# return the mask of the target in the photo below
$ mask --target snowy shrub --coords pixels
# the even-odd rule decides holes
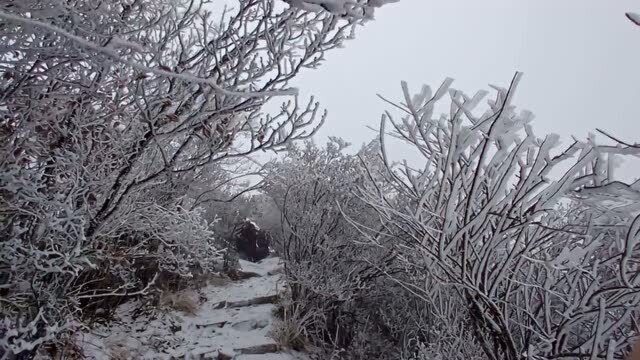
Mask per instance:
[[[519,75],[509,89],[496,88],[498,94],[482,116],[473,113],[485,92],[469,97],[449,88],[449,80],[434,94],[426,86],[418,96],[410,96],[405,84],[404,117],[396,122],[388,112],[380,129],[379,152],[375,142],[357,155],[344,155],[345,143],[335,139],[324,149],[308,143],[303,147],[291,147],[288,157],[269,165],[264,190],[279,207],[283,225],[279,243],[292,293],[292,304],[303,308],[305,334],[325,357],[340,358],[464,359],[499,358],[621,358],[638,330],[635,321],[640,300],[637,290],[638,235],[640,187],[614,181],[615,155],[637,155],[640,149],[629,144],[598,145],[592,136],[586,141],[575,141],[567,148],[554,152],[558,137],[536,138],[532,133],[528,111],[517,113],[510,103]],[[391,136],[406,141],[425,158],[422,166],[391,162],[385,150],[387,121],[392,124]],[[449,114],[432,120],[435,104],[449,92],[452,99]]]
[[[363,184],[357,192],[358,197],[375,208],[383,230],[373,229],[365,224],[356,225],[374,247],[393,241],[397,259],[405,264],[408,273],[424,278],[422,283],[393,276],[401,285],[426,304],[433,304],[433,282],[456,300],[475,341],[489,359],[622,358],[632,337],[637,335],[640,276],[637,269],[640,256],[638,211],[612,209],[611,199],[619,199],[622,190],[632,194],[635,186],[614,182],[615,155],[638,155],[640,147],[618,143],[608,145],[596,143],[594,135],[585,141],[575,140],[567,147],[558,150],[558,136],[536,137],[531,128],[532,114],[518,110],[510,103],[519,79],[518,73],[508,89],[496,87],[497,95],[483,114],[476,115],[474,109],[487,92],[481,92],[471,97],[451,88],[449,79],[434,93],[427,87],[413,97],[404,83],[404,103],[396,105],[403,112],[399,120],[387,112],[380,126],[381,157],[386,167],[384,182],[394,187],[391,192],[381,192],[376,180]],[[388,123],[393,137],[410,145],[424,160],[417,166],[391,164],[385,149]],[[434,118],[436,104],[448,94],[451,99],[448,113]],[[422,341],[429,346],[439,345]]]
[[[204,0],[134,0],[93,1],[21,0],[0,3],[0,220],[0,311],[3,323],[0,346],[4,355],[23,351],[26,357],[45,340],[57,339],[80,317],[151,289],[157,274],[145,273],[148,264],[179,276],[191,275],[194,266],[206,270],[217,253],[198,207],[210,201],[227,176],[219,176],[222,166],[257,151],[283,150],[289,142],[311,136],[322,122],[317,103],[289,96],[277,114],[263,114],[261,106],[274,97],[296,95],[286,84],[303,69],[315,68],[322,62],[324,53],[341,45],[359,21],[354,18],[339,19],[328,12],[312,13],[293,7],[282,7],[274,0],[237,2],[233,8],[215,6]]]
[[[597,144],[593,136],[556,151],[558,139],[554,134],[541,139],[532,134],[530,112],[517,112],[510,102],[519,79],[518,74],[508,89],[496,87],[497,96],[480,116],[474,111],[486,92],[470,97],[450,88],[449,80],[434,93],[427,87],[413,97],[404,84],[403,118],[396,120],[388,112],[383,119],[378,146],[374,143],[357,155],[345,155],[343,142],[334,139],[325,149],[311,143],[290,149],[289,156],[269,165],[264,190],[280,208],[282,228],[279,244],[291,290],[292,302],[305,317],[304,332],[318,354],[327,358],[484,359],[623,358],[638,330],[636,323],[640,303],[638,265],[640,257],[638,242],[640,185],[615,182],[616,156],[640,154],[639,147],[623,143],[602,132],[613,145]],[[424,160],[424,164],[393,163],[385,151],[389,136],[407,142]],[[448,114],[433,119],[436,105],[447,93],[452,98]]]
[[[398,308],[397,298],[403,301],[410,298],[397,296],[405,290],[387,279],[385,273],[396,273],[393,256],[383,247],[375,247],[356,243],[360,233],[343,215],[344,213],[376,229],[378,220],[374,212],[352,194],[357,185],[369,175],[358,165],[365,162],[376,168],[377,143],[373,142],[354,155],[345,154],[346,142],[333,138],[324,148],[308,142],[302,146],[291,147],[286,157],[267,166],[263,191],[271,197],[280,210],[282,221],[282,232],[275,239],[276,249],[285,261],[285,273],[291,293],[291,313],[297,316],[314,351],[319,357],[360,358],[392,358],[399,355],[392,344],[399,341],[403,329],[401,322],[415,313],[404,313],[398,309],[396,318],[383,318],[389,307]]]
[[[117,222],[118,226],[113,228],[105,226],[105,233],[98,238],[103,245],[95,256],[99,258],[107,258],[109,254],[118,254],[120,263],[126,268],[137,265],[142,266],[153,273],[160,272],[174,274],[181,277],[192,278],[195,270],[201,274],[215,271],[215,266],[222,261],[223,252],[214,246],[214,234],[209,228],[207,222],[202,219],[200,210],[169,210],[149,202],[147,207],[130,212],[119,214],[123,219]]]

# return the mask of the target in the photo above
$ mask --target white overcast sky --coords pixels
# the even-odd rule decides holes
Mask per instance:
[[[405,79],[416,92],[424,83],[436,88],[446,76],[455,78],[454,87],[469,93],[488,88],[489,83],[506,87],[515,71],[522,71],[524,75],[515,99],[516,106],[535,112],[534,128],[539,137],[549,132],[583,137],[597,127],[602,127],[632,142],[640,142],[640,29],[625,18],[625,11],[640,11],[640,1],[621,0],[401,0],[377,10],[376,20],[359,29],[355,40],[346,43],[345,48],[327,52],[327,61],[317,70],[303,72],[292,85],[300,88],[302,96],[314,95],[329,112],[329,118],[316,141],[323,142],[327,135],[338,135],[358,147],[375,135],[366,126],[377,126],[381,113],[387,106],[375,96],[379,93],[394,100],[401,98],[400,81]],[[625,177],[640,177],[640,169],[627,167],[621,170]]]

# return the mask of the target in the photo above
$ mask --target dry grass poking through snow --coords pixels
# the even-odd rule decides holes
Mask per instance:
[[[281,346],[298,351],[303,351],[308,349],[309,344],[307,339],[305,326],[312,317],[308,314],[304,315],[300,314],[298,306],[294,305],[283,305],[275,309],[274,315],[278,316],[279,320],[275,321],[269,335],[272,338]]]
[[[138,354],[134,350],[130,348],[125,339],[121,338],[112,339],[105,344],[105,353],[108,354],[108,360],[126,360],[130,359],[139,358]]]
[[[129,350],[123,347],[114,347],[109,349],[109,356],[110,360],[125,360],[132,359],[133,357]]]
[[[173,309],[179,311],[181,311],[189,315],[194,315],[198,312],[199,308],[199,297],[197,293],[189,290],[176,292],[164,291],[160,297],[160,306]]]
[[[222,287],[227,285],[231,283],[233,281],[229,278],[224,276],[216,275],[210,275],[207,279],[207,285],[211,286]]]

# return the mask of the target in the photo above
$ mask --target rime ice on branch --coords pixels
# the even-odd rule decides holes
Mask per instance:
[[[632,212],[628,204],[617,205],[619,194],[637,194],[636,187],[614,182],[615,156],[639,156],[640,147],[618,143],[611,145],[597,143],[594,135],[559,149],[557,135],[536,137],[531,128],[532,115],[525,111],[517,111],[511,100],[520,78],[518,73],[508,88],[495,87],[496,97],[488,102],[489,110],[477,115],[474,109],[487,92],[469,96],[451,88],[449,79],[435,93],[427,86],[414,96],[403,82],[403,104],[392,103],[399,116],[387,112],[380,123],[381,158],[387,168],[382,179],[372,177],[360,187],[356,195],[375,209],[383,225],[378,230],[353,222],[372,245],[379,247],[392,245],[409,272],[423,275],[427,280],[417,285],[392,276],[432,307],[433,292],[438,288],[456,289],[450,293],[463,303],[473,328],[474,337],[489,358],[510,359],[532,358],[551,359],[560,357],[621,358],[634,333],[640,299],[640,274],[637,270],[640,262],[640,219],[636,206]],[[390,136],[403,141],[423,159],[419,167],[393,163],[387,155],[386,144]],[[450,98],[449,111],[439,117],[434,114],[436,106],[447,94]],[[391,184],[392,191],[380,192],[380,184]]]
[[[72,5],[57,1],[23,0],[0,3],[0,209],[2,225],[0,232],[0,311],[2,318],[0,348],[28,356],[43,340],[61,339],[77,320],[136,294],[144,294],[153,284],[155,270],[183,279],[205,270],[221,255],[214,235],[203,218],[200,205],[216,201],[220,190],[236,178],[223,172],[256,151],[281,151],[293,140],[309,138],[325,120],[316,101],[299,99],[287,84],[303,69],[314,69],[322,63],[325,52],[340,46],[356,25],[356,19],[340,19],[327,12],[316,13],[280,6],[276,0],[244,1],[213,11],[205,0],[154,0],[74,1]],[[275,96],[285,96],[280,111],[270,115],[261,110],[263,105]]]

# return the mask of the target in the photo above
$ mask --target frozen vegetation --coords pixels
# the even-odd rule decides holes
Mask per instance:
[[[533,115],[512,102],[522,75],[516,72],[510,83],[465,95],[447,78],[437,89],[426,86],[415,92],[403,81],[397,101],[380,97],[389,107],[378,124],[379,134],[355,152],[336,134],[323,146],[312,138],[327,116],[313,99],[303,99],[289,84],[299,73],[320,67],[326,52],[342,46],[373,19],[374,11],[394,0],[243,0],[212,2],[201,0],[0,0],[0,359],[396,359],[409,360],[626,359],[640,333],[640,182],[624,183],[614,173],[622,160],[640,156],[640,144],[598,128],[589,136],[561,146],[557,134],[536,134]],[[390,157],[387,150],[391,143],[402,143],[416,163]],[[274,154],[267,162],[258,161],[254,154]],[[640,24],[637,13],[626,14],[631,23]]]

